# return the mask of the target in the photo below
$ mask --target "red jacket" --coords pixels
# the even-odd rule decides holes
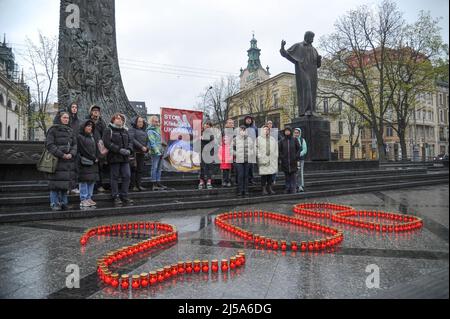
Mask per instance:
[[[220,146],[219,147],[219,152],[218,156],[221,163],[220,165],[220,169],[223,170],[228,170],[232,169],[232,165],[233,159],[230,152],[231,143],[227,145],[225,143],[223,139],[222,142]]]

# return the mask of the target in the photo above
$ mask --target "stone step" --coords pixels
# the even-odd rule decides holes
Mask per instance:
[[[327,179],[336,177],[357,176],[379,176],[384,175],[388,176],[393,175],[398,175],[414,173],[425,173],[427,170],[423,168],[413,168],[411,169],[382,169],[360,170],[325,172],[305,172],[305,179],[310,180]],[[47,191],[47,181],[32,181],[28,182],[12,182],[0,183],[0,196],[6,193],[38,192],[39,191],[43,192]],[[185,177],[181,179],[173,178],[163,179],[163,183],[167,186],[172,187],[177,187],[184,186],[191,187],[198,181],[198,177],[196,176]],[[220,184],[221,176],[216,175],[214,178],[214,182],[216,185]],[[143,178],[144,186],[149,185],[150,179],[147,177]],[[276,180],[284,180],[283,174],[279,174]],[[105,185],[108,185],[108,180],[105,180]],[[255,178],[259,181],[259,176]]]
[[[216,198],[196,200],[195,198],[188,198],[184,201],[174,201],[156,204],[140,204],[132,206],[120,207],[108,207],[98,208],[94,210],[86,210],[74,209],[65,211],[53,212],[48,210],[37,212],[25,211],[14,213],[6,213],[0,214],[0,223],[7,223],[29,221],[98,217],[116,215],[149,214],[156,212],[168,212],[178,210],[209,208],[223,208],[224,211],[230,210],[239,205],[252,205],[264,202],[291,201],[313,198],[321,198],[331,196],[370,192],[385,190],[406,188],[442,184],[448,184],[449,181],[448,176],[445,178],[440,177],[438,178],[424,179],[405,182],[401,181],[385,183],[381,183],[373,185],[359,185],[347,186],[335,185],[335,187],[322,190],[315,190],[297,194],[280,194],[269,196],[261,196],[258,194],[255,196],[244,198],[229,197],[225,198]]]
[[[156,191],[130,192],[130,198],[134,199],[151,200],[165,200],[169,198],[182,199],[185,197],[197,196],[195,197],[216,196],[230,194],[235,194],[236,187],[228,188],[217,187],[211,190],[197,190],[193,185],[187,189],[174,189],[166,191]],[[316,189],[331,186],[329,185],[365,184],[380,182],[395,181],[399,179],[399,176],[371,176],[351,177],[352,176],[335,179],[321,180],[305,180],[305,187],[309,190],[313,188]],[[1,197],[2,203],[0,208],[0,212],[13,209],[22,209],[26,206],[33,206],[48,205],[48,191],[44,193],[35,193],[7,194],[10,196]],[[419,180],[425,178],[444,178],[449,176],[448,172],[436,172],[438,173],[418,174],[401,175],[400,179],[403,181],[410,180]],[[110,202],[110,197],[109,193],[95,194],[95,199],[97,203],[106,202]],[[68,200],[72,203],[79,203],[79,195],[70,195]],[[283,183],[281,182],[275,186],[275,189],[283,190]],[[253,186],[249,189],[256,192],[260,190],[260,186]]]

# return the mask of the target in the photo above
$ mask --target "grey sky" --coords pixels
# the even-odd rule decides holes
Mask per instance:
[[[158,112],[160,107],[165,106],[191,108],[200,101],[198,95],[226,71],[238,75],[240,68],[246,67],[249,44],[253,30],[261,52],[261,61],[264,66],[269,65],[272,75],[286,71],[293,72],[293,65],[279,55],[280,41],[285,39],[289,45],[302,40],[305,31],[310,30],[316,32],[316,44],[319,37],[333,31],[333,24],[338,17],[350,9],[362,4],[376,5],[379,1],[351,0],[307,0],[286,0],[282,1],[268,0],[182,0],[160,1],[136,0],[116,0],[117,37],[119,57],[124,84],[129,100],[146,100],[151,112]],[[7,33],[7,41],[15,47],[17,56],[23,49],[26,35],[35,40],[38,29],[47,35],[57,35],[59,19],[59,0],[0,0],[0,34]],[[420,10],[429,10],[434,17],[443,17],[441,23],[443,39],[448,43],[449,33],[448,0],[397,0],[396,2],[408,21],[414,21]]]

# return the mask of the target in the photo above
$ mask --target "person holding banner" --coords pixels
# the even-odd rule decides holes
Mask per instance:
[[[161,184],[161,177],[163,156],[164,152],[161,135],[160,124],[160,119],[156,116],[152,116],[150,119],[150,124],[147,131],[148,139],[148,147],[150,151],[152,167],[151,168],[151,175],[152,191],[163,190],[167,189],[167,187]]]

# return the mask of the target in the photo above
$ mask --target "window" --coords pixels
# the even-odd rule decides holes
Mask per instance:
[[[431,122],[432,118],[432,113],[430,110],[428,113],[428,120],[430,120]]]
[[[338,104],[338,108],[340,114],[342,111],[343,105],[342,101],[339,101]]]
[[[14,140],[18,140],[18,132],[17,127],[14,132]]]
[[[440,93],[439,96],[439,104],[441,105],[445,104],[443,102],[443,94]]]
[[[7,105],[7,107],[11,109],[12,108],[12,104],[11,100],[8,100]]]
[[[2,122],[0,122],[0,138],[1,138],[3,133]]]
[[[278,108],[279,100],[278,93],[274,93],[273,98],[274,104],[274,108]]]
[[[338,126],[339,134],[341,134],[342,136],[343,132],[343,122],[341,121],[339,121]]]
[[[324,112],[326,114],[327,114],[329,110],[328,107],[328,100],[326,97],[323,102]]]
[[[0,104],[4,104],[4,99],[3,94],[0,93]]]
[[[393,137],[393,128],[390,126],[389,125],[386,129],[386,136],[389,137]]]
[[[7,139],[10,139],[11,137],[11,130],[9,125],[7,128]]]
[[[444,114],[443,110],[440,110],[439,112],[440,116],[439,114],[440,120],[440,122],[444,122]]]
[[[260,110],[264,110],[264,97],[261,95],[259,99]]]
[[[339,160],[343,160],[344,158],[344,148],[343,146],[339,146],[339,150],[338,157],[339,155]]]

